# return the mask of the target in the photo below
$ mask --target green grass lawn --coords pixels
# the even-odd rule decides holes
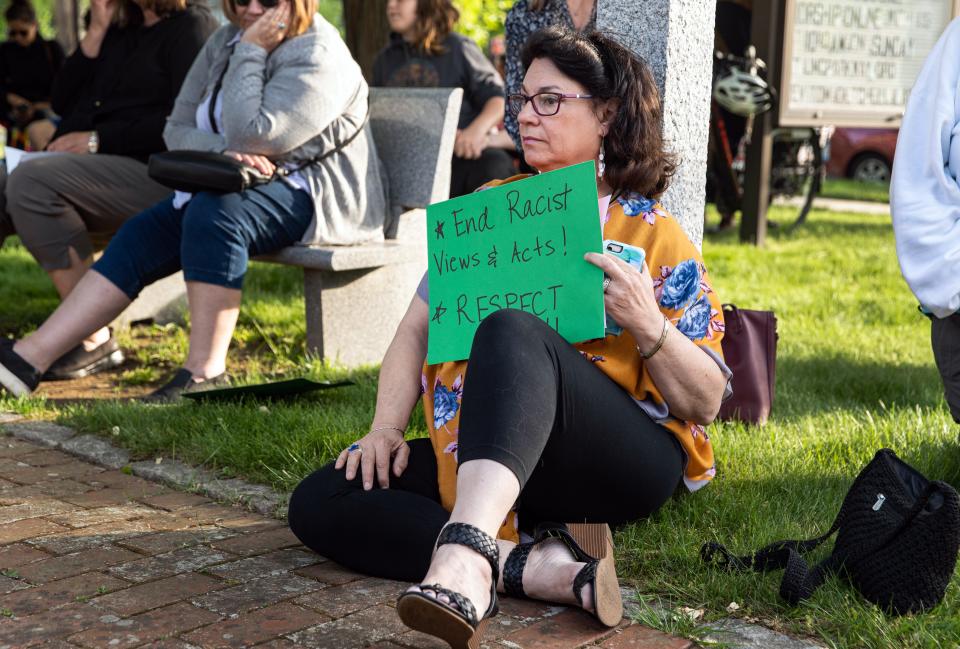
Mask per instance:
[[[889,203],[889,184],[859,182],[851,179],[827,178],[821,190],[820,195],[826,198],[833,198],[884,203]]]
[[[807,224],[792,234],[772,229],[763,250],[737,244],[735,231],[708,237],[703,246],[715,287],[723,300],[745,308],[774,309],[779,321],[777,392],[773,416],[763,428],[725,422],[710,429],[718,460],[718,478],[702,492],[677,497],[652,518],[617,532],[620,575],[649,599],[706,610],[706,620],[724,616],[731,601],[740,607],[734,614],[789,633],[815,637],[832,648],[955,648],[960,645],[960,573],[956,574],[943,604],[928,614],[894,619],[867,604],[849,587],[832,579],[808,602],[791,609],[777,599],[780,573],[735,575],[706,570],[698,558],[699,546],[714,538],[743,553],[777,539],[812,537],[828,529],[854,476],[880,447],[889,447],[928,476],[960,485],[960,430],[947,413],[929,346],[929,325],[899,275],[888,217],[813,211]],[[144,457],[174,457],[287,489],[362,433],[371,418],[375,389],[375,367],[346,373],[302,356],[303,330],[299,274],[289,269],[256,265],[251,272],[230,370],[244,380],[303,372],[314,377],[352,376],[359,384],[290,404],[148,407],[118,403],[57,408],[43,402],[0,400],[0,409],[17,409],[108,436]],[[56,300],[21,248],[8,244],[0,253],[0,276],[16,280],[0,283],[4,332],[27,332]],[[144,364],[128,381],[159,381],[152,367],[173,368],[185,342],[180,331],[147,327],[122,338]],[[694,623],[651,605],[643,611],[643,620],[670,631],[698,636]],[[414,433],[423,434],[422,415],[414,413]],[[786,219],[789,208],[773,208],[773,218]]]

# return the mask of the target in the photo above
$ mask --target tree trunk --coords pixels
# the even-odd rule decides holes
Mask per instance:
[[[365,78],[370,82],[372,78],[372,69],[375,56],[388,42],[390,30],[386,15],[387,0],[343,0],[343,17],[346,34],[346,42],[354,58],[360,65]]]
[[[78,0],[54,0],[54,27],[56,31],[56,39],[68,55],[77,47],[78,41],[79,11]]]

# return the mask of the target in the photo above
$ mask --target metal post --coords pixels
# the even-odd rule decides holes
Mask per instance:
[[[765,240],[767,225],[767,209],[770,198],[770,180],[772,164],[773,132],[776,124],[775,108],[755,118],[751,142],[746,152],[746,163],[740,234],[740,240],[762,246]],[[782,93],[787,90],[779,88],[783,30],[784,0],[753,3],[751,30],[751,42],[756,48],[758,57],[767,64],[769,82]]]

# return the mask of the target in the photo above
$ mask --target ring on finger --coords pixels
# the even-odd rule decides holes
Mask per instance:
[[[354,442],[345,450],[349,453],[356,452],[358,452],[358,454],[362,454],[362,449],[359,444],[360,443]]]
[[[604,277],[603,281],[602,286],[603,291],[606,292],[611,282],[612,281],[610,277]]]
[[[276,26],[277,26],[278,30],[282,30],[286,29],[287,24],[283,21],[279,21],[281,22],[278,22]]]

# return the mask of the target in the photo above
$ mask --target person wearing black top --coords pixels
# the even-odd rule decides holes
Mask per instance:
[[[88,31],[76,50],[66,61],[54,84],[51,107],[62,118],[46,150],[63,154],[24,160],[5,181],[5,210],[0,210],[0,240],[14,232],[51,278],[62,299],[68,295],[90,265],[95,248],[102,247],[127,219],[165,198],[171,191],[148,177],[146,161],[151,153],[165,150],[162,133],[180,87],[198,52],[217,24],[206,5],[187,5],[185,0],[91,0]],[[122,353],[106,327],[91,335],[49,369],[47,379],[77,378],[122,363]]]
[[[50,101],[54,79],[64,60],[64,52],[57,42],[44,40],[38,33],[36,13],[29,0],[14,0],[5,12],[9,40],[0,45],[0,114],[5,125],[27,132],[28,141],[32,148],[42,149],[48,140],[33,141],[30,125],[47,119],[50,115]],[[42,128],[34,133],[41,139]]]
[[[471,192],[492,179],[506,178],[517,173],[510,155],[504,150],[491,145],[490,136],[503,116],[505,105],[503,80],[473,40],[450,31],[460,15],[449,0],[390,0],[387,5],[387,16],[392,31],[389,44],[376,56],[373,71],[373,86],[440,87],[459,87],[464,90],[452,163],[450,197],[457,197]]]

